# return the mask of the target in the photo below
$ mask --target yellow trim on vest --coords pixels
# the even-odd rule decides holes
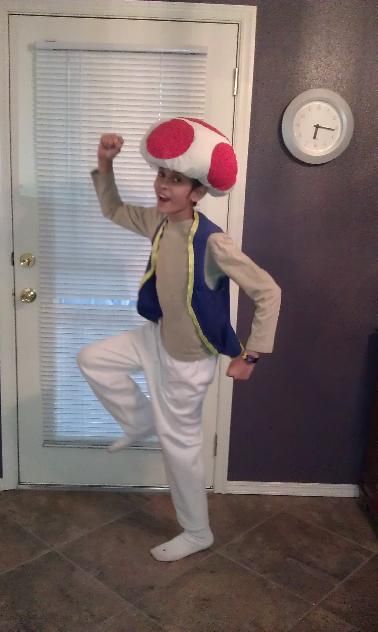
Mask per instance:
[[[187,293],[187,309],[199,336],[201,340],[208,350],[214,355],[218,355],[218,351],[210,342],[206,337],[203,332],[192,307],[192,299],[194,283],[194,254],[193,241],[199,225],[199,214],[195,210],[194,215],[194,220],[189,234],[188,243],[188,265],[189,273]]]
[[[151,266],[149,270],[144,274],[140,283],[139,289],[152,277],[155,272],[158,250],[161,237],[168,219],[166,218],[161,225],[155,237],[152,245],[151,258]]]
[[[194,254],[193,241],[199,225],[199,214],[195,210],[194,215],[194,220],[188,238],[188,277],[187,300],[187,309],[194,325],[201,340],[207,349],[214,355],[218,355],[219,353],[216,348],[212,345],[203,332],[192,307],[192,299],[194,283]],[[140,284],[140,288],[152,277],[156,269],[156,264],[160,240],[168,219],[167,217],[160,227],[154,239],[151,254],[151,266],[148,271],[144,274]]]

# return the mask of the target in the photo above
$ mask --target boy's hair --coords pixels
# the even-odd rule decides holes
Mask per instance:
[[[195,179],[191,179],[192,185],[192,190],[194,190],[204,185],[202,185],[202,184],[199,180]]]
[[[199,180],[195,179],[191,179],[192,187],[192,191],[202,186],[203,186],[201,182]],[[198,202],[194,202],[193,205],[193,207],[196,207],[197,203]]]

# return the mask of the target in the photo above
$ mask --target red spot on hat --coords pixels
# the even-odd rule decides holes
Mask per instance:
[[[202,126],[211,130],[215,132],[221,136],[225,138],[227,138],[224,134],[217,129],[211,125],[200,119],[196,118],[186,117],[187,119],[193,122],[195,122],[202,125]]]
[[[236,183],[237,170],[238,170],[236,157],[233,149],[228,143],[218,143],[215,147],[212,153],[210,168],[207,178],[209,183],[212,187],[221,191],[225,191],[231,188]]]
[[[175,158],[185,153],[191,145],[194,139],[194,130],[192,126],[184,120],[178,119],[174,119],[162,123],[155,128],[148,137],[146,143],[148,152],[155,158],[160,159],[168,159]]]

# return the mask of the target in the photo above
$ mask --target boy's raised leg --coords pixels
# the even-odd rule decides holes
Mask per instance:
[[[154,432],[153,411],[149,400],[141,391],[139,387],[129,375],[128,371],[140,370],[141,366],[138,347],[140,337],[140,329],[111,337],[101,341],[90,344],[82,348],[78,355],[78,365],[85,378],[99,400],[117,421],[125,432],[125,436],[113,443],[108,449],[112,452],[124,448]]]

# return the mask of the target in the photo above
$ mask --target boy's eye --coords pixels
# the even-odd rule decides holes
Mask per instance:
[[[167,179],[171,182],[175,184],[181,183],[183,182],[183,178],[179,175],[172,175],[168,176],[165,171],[161,170],[159,170],[157,174],[158,177],[162,179]]]

